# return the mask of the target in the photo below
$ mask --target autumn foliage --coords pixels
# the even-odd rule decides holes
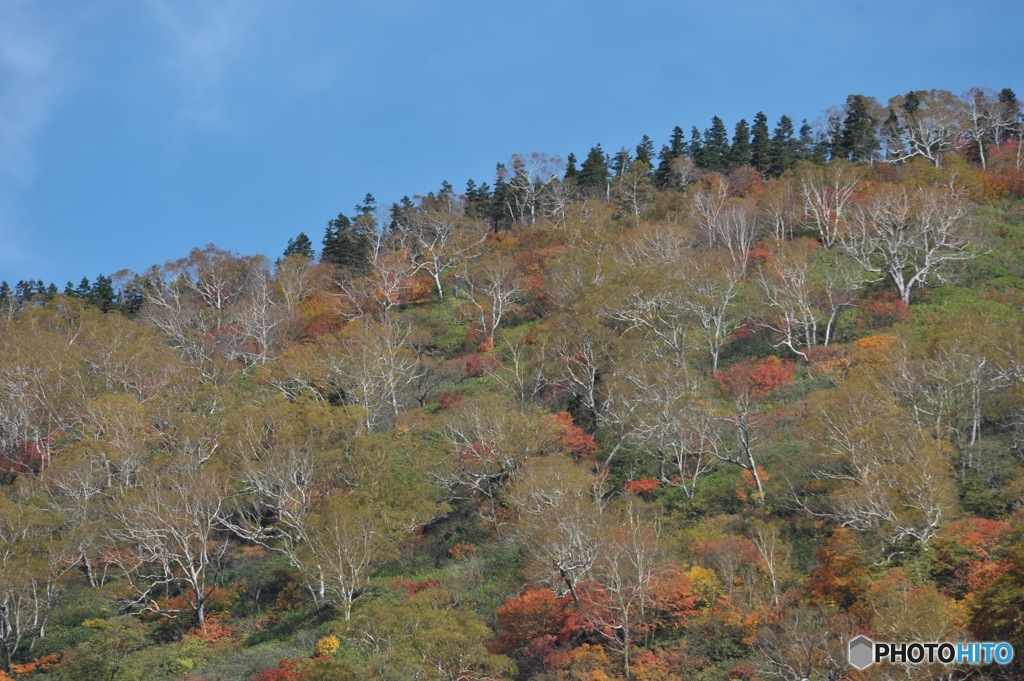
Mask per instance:
[[[1024,651],[1024,478],[1020,464],[1024,447],[1024,215],[1020,105],[1013,93],[916,91],[882,103],[854,94],[822,132],[759,116],[738,126],[734,145],[720,118],[705,132],[678,129],[660,152],[651,138],[611,155],[599,147],[576,165],[544,154],[515,155],[490,184],[443,187],[393,205],[381,225],[370,196],[357,217],[330,221],[353,248],[292,253],[280,261],[207,247],[101,289],[0,283],[0,662],[8,678],[250,678],[254,681],[319,681],[326,678],[495,680],[852,679],[842,644],[854,631],[898,641],[920,636],[1009,640]],[[911,138],[929,116],[974,108],[976,129],[929,146]],[[918,677],[934,670],[892,668],[863,674]],[[977,678],[1024,678],[1022,665]]]
[[[795,363],[783,360],[773,355],[762,359],[753,358],[718,372],[715,378],[723,392],[732,396],[748,396],[752,398],[762,398],[793,382],[796,371]]]
[[[566,601],[547,589],[527,588],[521,595],[510,598],[496,612],[498,630],[501,634],[490,644],[493,651],[507,654],[511,654],[524,648],[533,640],[546,636],[555,636],[562,628],[566,614]]]

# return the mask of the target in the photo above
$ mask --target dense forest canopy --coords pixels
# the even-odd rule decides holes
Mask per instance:
[[[209,245],[141,273],[123,271],[63,287],[34,280],[0,288],[0,679],[172,679],[1016,679],[1023,666],[876,665],[860,673],[847,664],[846,643],[860,633],[881,641],[1008,641],[1024,652],[1024,348],[1024,143],[1020,104],[1012,90],[973,89],[961,96],[938,90],[908,92],[886,102],[853,94],[818,127],[759,114],[729,130],[717,116],[706,129],[676,127],[659,150],[651,138],[609,154],[598,143],[580,158],[521,153],[498,165],[492,183],[453,185],[382,208],[371,194],[317,231],[284,237],[281,257],[242,255]]]

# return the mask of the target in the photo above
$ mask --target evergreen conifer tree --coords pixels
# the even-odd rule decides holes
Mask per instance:
[[[643,163],[650,167],[654,166],[653,160],[655,152],[652,140],[645,134],[635,149],[635,161]]]
[[[511,227],[511,217],[506,209],[506,205],[511,201],[510,189],[507,179],[507,167],[502,163],[497,163],[496,168],[496,177],[489,216],[494,230],[499,231]]]
[[[372,194],[368,192],[361,203],[356,205],[355,209],[358,215],[367,216],[372,216],[377,208],[377,203],[375,198]],[[448,184],[449,189],[452,187]]]
[[[415,208],[414,204],[408,196],[403,196],[401,200],[397,203],[393,203],[390,209],[390,214],[389,223],[387,227],[389,231],[394,232],[407,228]]]
[[[472,179],[467,181],[465,195],[466,209],[465,211],[467,216],[475,219],[484,220],[488,218],[490,214],[490,208],[492,199],[489,185],[486,182],[478,187]]]
[[[751,153],[751,133],[749,125],[745,119],[741,119],[736,125],[732,144],[728,156],[728,168],[732,169],[744,166],[750,165]]]
[[[673,158],[677,158],[684,155],[686,152],[686,144],[684,132],[680,126],[675,126],[670,136],[669,147]]]
[[[712,120],[711,128],[705,131],[702,151],[697,160],[697,166],[707,170],[724,172],[728,169],[729,159],[731,149],[727,130],[722,119],[716,116]]]
[[[847,97],[847,112],[842,124],[837,147],[838,153],[833,152],[833,156],[843,157],[852,162],[872,160],[880,146],[876,131],[878,121],[872,113],[869,98],[863,95],[854,94]]]
[[[94,305],[104,312],[114,309],[116,301],[116,294],[114,290],[111,278],[100,274],[95,279],[90,290],[89,299],[90,303]]]
[[[337,217],[328,223],[323,241],[323,248],[321,254],[321,261],[332,265],[342,274],[346,276],[355,276],[363,273],[367,270],[369,263],[371,241],[368,233],[341,212]]]
[[[816,137],[812,127],[805,118],[803,119],[799,132],[799,137],[795,146],[795,160],[804,160],[816,163],[824,163],[826,156],[826,147],[827,141]]]
[[[612,165],[612,171],[617,178],[630,168],[632,161],[629,151],[626,147],[623,147],[615,154]]]
[[[581,165],[577,181],[579,186],[603,192],[607,190],[609,179],[609,165],[607,156],[603,151],[600,144],[598,144],[592,148]]]
[[[767,116],[763,112],[759,112],[755,115],[751,133],[752,137],[751,146],[751,165],[763,174],[768,174],[771,162],[771,142]]]
[[[703,139],[701,133],[695,125],[691,129],[691,138],[687,145],[686,154],[696,163],[703,153]]]
[[[574,154],[570,152],[566,161],[566,170],[563,179],[569,181],[575,181],[578,176],[577,159]]]
[[[900,122],[899,117],[891,106],[888,110],[888,115],[881,128],[882,137],[887,142],[886,156],[892,158],[897,156],[897,151],[892,147],[895,145],[900,145],[903,132],[903,128]]]
[[[284,258],[293,255],[302,255],[311,261],[315,258],[315,251],[311,240],[304,232],[300,232],[294,239],[289,239],[283,254]]]
[[[671,166],[673,158],[669,145],[662,145],[661,149],[658,154],[659,163],[654,174],[655,178],[655,185],[659,188],[664,188],[669,186],[669,179],[671,176]]]
[[[770,145],[767,173],[770,177],[779,177],[795,163],[797,152],[797,143],[794,137],[794,128],[792,120],[787,115],[782,115],[779,120],[774,130]]]
[[[657,168],[654,174],[656,187],[665,188],[671,186],[672,169],[673,161],[688,152],[683,131],[680,126],[674,126],[668,145],[663,145],[658,155],[659,161]]]

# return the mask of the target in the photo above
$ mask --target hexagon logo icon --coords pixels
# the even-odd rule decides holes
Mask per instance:
[[[874,660],[873,652],[874,646],[873,641],[865,636],[861,635],[849,641],[849,663],[857,669],[863,669],[873,664]]]

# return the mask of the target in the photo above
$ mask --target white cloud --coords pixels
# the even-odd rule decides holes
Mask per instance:
[[[189,120],[202,125],[215,125],[227,116],[228,98],[225,91],[237,69],[252,52],[263,11],[261,3],[251,0],[149,0],[148,4],[167,37],[165,64],[173,83],[184,99],[180,114]]]

